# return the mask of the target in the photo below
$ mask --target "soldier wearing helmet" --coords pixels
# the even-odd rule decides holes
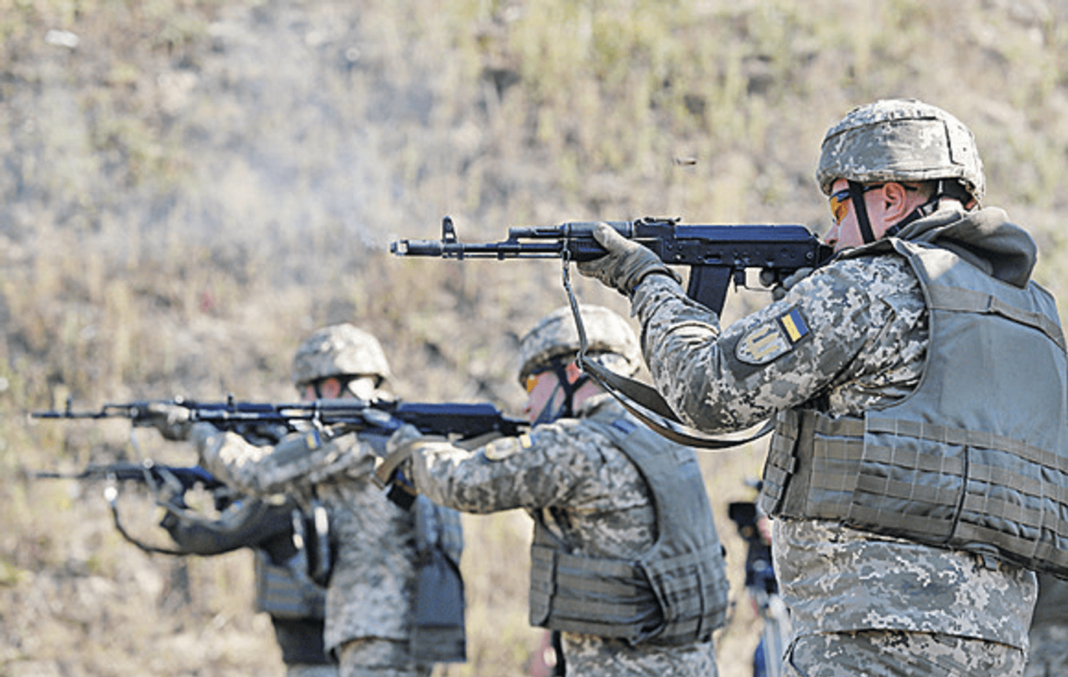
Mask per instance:
[[[386,389],[391,373],[385,354],[376,338],[348,323],[344,323],[320,329],[303,342],[294,357],[292,380],[304,399],[335,398],[344,394],[366,400],[391,397]]]
[[[321,646],[336,664],[339,677],[428,677],[433,663],[464,660],[464,632],[462,618],[433,618],[433,600],[425,605],[432,610],[416,622],[416,592],[425,567],[439,565],[433,574],[453,578],[460,587],[458,567],[462,542],[458,513],[433,506],[429,501],[417,501],[410,512],[395,506],[371,481],[376,457],[370,445],[355,434],[325,430],[318,435],[294,434],[271,446],[256,446],[235,433],[222,432],[207,423],[190,425],[174,418],[181,409],[158,412],[155,423],[168,439],[189,438],[198,448],[202,465],[216,477],[249,496],[264,498],[283,494],[303,507],[309,518],[302,537],[306,547],[296,557],[306,568],[310,562],[313,578],[325,588],[325,615],[319,598]],[[347,323],[318,329],[299,347],[293,361],[293,383],[305,400],[353,397],[366,400],[393,399],[386,387],[392,373],[380,344],[373,336]],[[307,620],[322,589],[309,588],[309,574],[295,566],[295,561],[257,557],[258,606],[276,617]],[[431,548],[443,553],[449,564],[427,554]]]
[[[692,302],[656,255],[605,227],[594,234],[610,254],[578,268],[629,296],[643,327],[643,352],[657,387],[680,417],[709,434],[736,431],[770,418],[776,423],[764,471],[760,506],[773,517],[775,568],[794,628],[785,668],[792,675],[1021,675],[1026,657],[1028,627],[1036,595],[1035,570],[1068,575],[1068,524],[1064,521],[1068,431],[1065,344],[1054,298],[1030,278],[1036,259],[1035,242],[1000,209],[980,206],[986,186],[973,134],[958,119],[936,107],[908,98],[859,106],[829,129],[823,143],[816,181],[828,198],[834,223],[826,239],[839,253],[832,262],[796,281],[774,303],[725,328],[717,314]]]
[[[529,394],[525,414],[534,425],[530,433],[516,438],[500,438],[472,451],[420,437],[412,427],[403,428],[389,441],[393,459],[407,458],[399,467],[416,491],[438,504],[478,515],[523,507],[534,522],[529,602],[530,623],[559,633],[567,675],[716,675],[711,632],[725,623],[727,584],[723,556],[694,451],[662,439],[640,424],[576,366],[579,340],[569,308],[561,308],[544,319],[521,339],[519,381]],[[582,309],[591,358],[627,376],[641,367],[637,339],[627,321],[603,307],[586,306]]]

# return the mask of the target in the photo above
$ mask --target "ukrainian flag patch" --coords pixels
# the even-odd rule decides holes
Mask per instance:
[[[785,314],[778,318],[778,322],[785,332],[792,345],[795,344],[809,333],[807,325],[799,309],[795,307]]]
[[[754,365],[767,364],[793,349],[795,345],[811,332],[799,308],[793,307],[785,313],[773,319],[764,321],[748,330],[738,342],[735,352],[738,359],[744,363]]]

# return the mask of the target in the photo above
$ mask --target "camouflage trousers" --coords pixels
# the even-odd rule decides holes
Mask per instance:
[[[690,677],[717,677],[717,671],[712,641],[678,646],[639,645],[635,647],[621,640],[608,639],[596,636],[564,633],[562,640],[566,672],[569,677]]]
[[[1001,643],[939,634],[874,630],[870,631],[802,635],[794,639],[786,655],[785,675],[793,677],[1022,677],[1026,655],[1022,650]]]
[[[326,665],[318,665],[303,663],[295,663],[286,665],[286,677],[338,677],[338,667],[332,664]]]
[[[406,641],[378,639],[360,639],[345,643],[339,649],[339,677],[430,677],[432,666],[417,665],[412,659]]]
[[[1068,674],[1068,626],[1058,625],[1041,625],[1032,629],[1030,636],[1031,645],[1027,665],[1024,672],[1024,677],[1060,677]]]

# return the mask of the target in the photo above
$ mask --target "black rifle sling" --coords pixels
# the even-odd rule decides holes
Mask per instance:
[[[714,437],[701,432],[679,421],[673,412],[664,416],[658,408],[669,408],[659,393],[644,383],[618,374],[580,354],[579,361],[581,367],[603,388],[612,395],[634,416],[660,435],[676,443],[706,451],[724,450],[754,441],[774,430],[774,422],[768,421],[755,432],[736,437]],[[646,398],[651,406],[646,406]]]
[[[707,451],[728,449],[757,440],[774,430],[774,422],[768,421],[755,432],[735,437],[717,437],[708,435],[687,425],[680,420],[658,391],[648,385],[634,379],[617,374],[606,367],[586,357],[588,342],[580,311],[570,283],[568,259],[564,257],[563,282],[575,321],[580,343],[578,359],[579,366],[603,388],[612,395],[633,415],[663,437],[680,444]]]

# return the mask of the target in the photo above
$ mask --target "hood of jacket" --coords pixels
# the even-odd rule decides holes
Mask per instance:
[[[1025,287],[1029,281],[1037,259],[1037,246],[1029,234],[1022,228],[1010,222],[1004,210],[994,207],[967,212],[956,201],[945,201],[935,212],[906,226],[895,236],[906,240],[934,245],[951,251],[995,278],[1021,288]],[[881,249],[879,241],[861,249]]]

